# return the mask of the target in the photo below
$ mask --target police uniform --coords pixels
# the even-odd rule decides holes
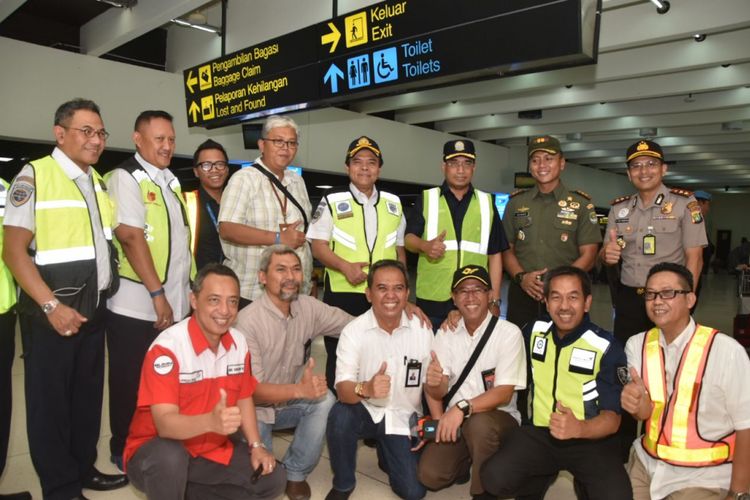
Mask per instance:
[[[45,498],[72,498],[81,494],[81,487],[93,474],[100,427],[104,369],[105,294],[117,285],[110,248],[113,223],[112,205],[101,177],[91,166],[86,173],[59,149],[55,148],[51,155],[32,162],[23,168],[11,185],[3,224],[25,229],[33,233],[31,249],[34,264],[45,282],[61,302],[75,309],[88,319],[75,335],[62,336],[52,327],[42,309],[22,289],[17,306],[23,345],[27,427],[30,452]]]
[[[11,370],[15,353],[15,332],[16,316],[13,307],[16,301],[16,290],[12,275],[2,259],[0,259],[0,477],[3,472],[6,460],[9,438],[12,409],[12,383]],[[0,256],[2,252],[3,230],[2,226],[9,185],[5,180],[0,179]]]
[[[512,194],[506,207],[503,224],[508,240],[513,246],[513,251],[521,267],[527,272],[546,268],[551,269],[564,265],[569,265],[579,257],[579,246],[600,243],[601,236],[594,206],[589,195],[582,191],[568,189],[561,181],[551,193],[541,193],[537,187],[516,191]],[[542,303],[535,300],[520,288],[520,279],[515,277],[509,288],[507,319],[521,327],[539,316],[545,311]]]
[[[374,186],[370,197],[358,190],[351,182],[348,187],[333,188],[326,192],[315,212],[307,234],[308,240],[325,240],[334,254],[349,262],[367,262],[371,264],[383,259],[398,260],[397,249],[404,246],[404,234],[406,223],[400,198],[394,194],[379,190]],[[340,308],[353,316],[364,314],[371,307],[365,295],[366,282],[353,286],[340,271],[326,267],[324,278],[324,292],[323,301],[327,304]],[[326,336],[324,340],[327,354],[326,377],[329,388],[335,393],[334,384],[338,338]],[[377,143],[364,136],[350,143],[346,159],[353,157],[361,149],[369,149],[382,161],[382,154]],[[364,273],[370,268],[363,268]]]
[[[560,470],[569,470],[587,494],[587,498],[632,499],[632,493],[629,479],[619,459],[617,437],[613,435],[598,439],[578,439],[558,440],[549,433],[550,416],[558,402],[571,409],[577,419],[586,420],[596,417],[603,410],[621,413],[620,398],[623,383],[617,373],[626,370],[626,357],[622,347],[611,334],[594,325],[586,316],[577,328],[560,339],[552,321],[538,321],[528,324],[524,331],[529,367],[529,379],[533,425],[526,425],[508,435],[505,442],[495,455],[488,460],[482,470],[482,483],[488,493],[504,498],[528,496],[541,499],[545,490]]]
[[[685,249],[705,246],[707,242],[703,219],[697,202],[690,191],[679,189],[670,189],[662,184],[652,202],[646,207],[638,194],[622,197],[613,201],[609,212],[607,229],[604,239],[605,246],[609,241],[610,230],[615,229],[622,248],[620,285],[616,291],[614,334],[624,345],[628,338],[651,327],[652,323],[647,317],[642,294],[648,272],[656,263],[667,262],[685,265]]]
[[[106,176],[111,194],[117,205],[117,221],[128,226],[142,228],[157,275],[163,286],[165,296],[172,309],[174,318],[177,322],[189,314],[189,281],[195,273],[195,264],[189,246],[191,232],[178,179],[167,169],[160,169],[148,162],[137,153]],[[107,345],[109,357],[110,425],[112,432],[110,451],[116,461],[122,456],[130,422],[135,411],[141,363],[149,347],[160,331],[153,326],[157,318],[153,305],[153,299],[125,255],[120,244],[116,242],[120,257],[119,273],[122,278],[120,291],[107,302]]]

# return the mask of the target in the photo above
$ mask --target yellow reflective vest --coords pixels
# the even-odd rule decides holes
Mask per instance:
[[[676,373],[672,396],[668,396],[663,353],[659,341],[660,334],[658,328],[653,328],[645,334],[643,346],[642,377],[653,403],[653,410],[646,424],[642,445],[648,454],[675,466],[698,467],[719,465],[732,461],[736,437],[736,431],[716,441],[708,441],[701,437],[697,422],[699,398],[707,361],[713,341],[718,331],[698,324],[694,333],[685,348]]]
[[[534,325],[529,340],[528,350],[530,357],[533,387],[532,396],[532,421],[535,426],[548,427],[550,416],[555,410],[557,400],[572,410],[578,420],[593,418],[599,414],[597,380],[601,361],[611,344],[609,340],[589,329],[584,332],[573,342],[560,348],[555,342],[552,322],[537,321]]]
[[[423,214],[425,222],[425,228],[422,236],[423,240],[432,240],[445,230],[446,234],[444,242],[447,249],[441,258],[433,260],[420,253],[418,261],[416,294],[417,298],[435,301],[448,301],[451,297],[450,287],[454,271],[466,265],[473,264],[488,268],[488,249],[493,213],[492,195],[475,188],[462,224],[462,240],[457,240],[452,218],[447,202],[441,194],[441,187],[436,187],[423,191]]]
[[[10,310],[16,304],[16,289],[14,280],[12,274],[5,264],[4,260],[0,259],[0,315]],[[0,179],[0,255],[2,255],[4,230],[3,227],[4,215],[9,185],[5,180]]]
[[[146,209],[146,216],[144,234],[159,279],[162,284],[167,282],[170,253],[170,244],[171,236],[169,215],[162,190],[151,178],[147,172],[133,158],[132,161],[120,167],[132,175],[138,183]],[[127,279],[140,283],[142,282],[130,263],[118,240],[114,240],[120,257],[120,276]],[[183,198],[179,181],[175,178],[170,182],[169,187],[181,204],[182,210],[182,222],[189,227],[190,238],[185,245],[190,245],[194,231],[187,214],[187,209]],[[194,278],[196,272],[195,261],[191,251],[191,268],[190,279]],[[112,174],[108,173],[107,178]]]
[[[397,235],[403,212],[399,197],[390,193],[378,191],[378,199],[375,204],[377,216],[377,233],[372,251],[368,247],[365,229],[364,209],[347,187],[328,193],[325,198],[332,217],[333,231],[328,247],[337,255],[348,262],[367,262],[371,264],[384,259],[397,259]],[[363,283],[355,286],[348,282],[344,274],[334,269],[326,268],[326,272],[332,292],[364,293],[367,284]]]

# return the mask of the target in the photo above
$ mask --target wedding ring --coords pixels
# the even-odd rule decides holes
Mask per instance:
[[[64,332],[64,336],[70,336],[72,335],[72,331],[71,330],[67,330]]]

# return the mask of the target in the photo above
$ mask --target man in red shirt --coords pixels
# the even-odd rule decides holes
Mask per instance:
[[[220,264],[208,264],[196,276],[191,295],[192,316],[176,324],[159,335],[149,349],[143,364],[136,411],[131,424],[124,453],[127,474],[134,485],[151,499],[220,499],[275,498],[283,494],[287,475],[260,441],[252,395],[258,382],[251,374],[249,352],[243,335],[230,327],[236,319],[240,295],[238,279],[232,270]],[[229,437],[241,428],[246,442]]]

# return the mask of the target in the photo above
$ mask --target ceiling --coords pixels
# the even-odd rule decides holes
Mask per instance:
[[[693,189],[750,193],[750,11],[747,0],[724,0],[719,4],[702,0],[673,0],[670,10],[661,16],[647,0],[603,0],[598,63],[593,65],[509,77],[372,99],[348,105],[349,109],[505,146],[523,146],[533,135],[550,134],[560,138],[568,161],[602,170],[624,173],[624,152],[629,145],[645,136],[660,142],[671,167],[667,183]],[[141,0],[136,9],[120,9],[92,0],[0,0],[0,35],[108,58],[130,46],[126,62],[153,64],[154,42],[137,44],[139,40],[162,31],[170,18],[183,16],[211,2],[204,0]],[[518,112],[538,110],[539,118],[519,118]],[[704,41],[695,42],[694,34],[706,35]],[[129,11],[129,23],[120,22]]]

